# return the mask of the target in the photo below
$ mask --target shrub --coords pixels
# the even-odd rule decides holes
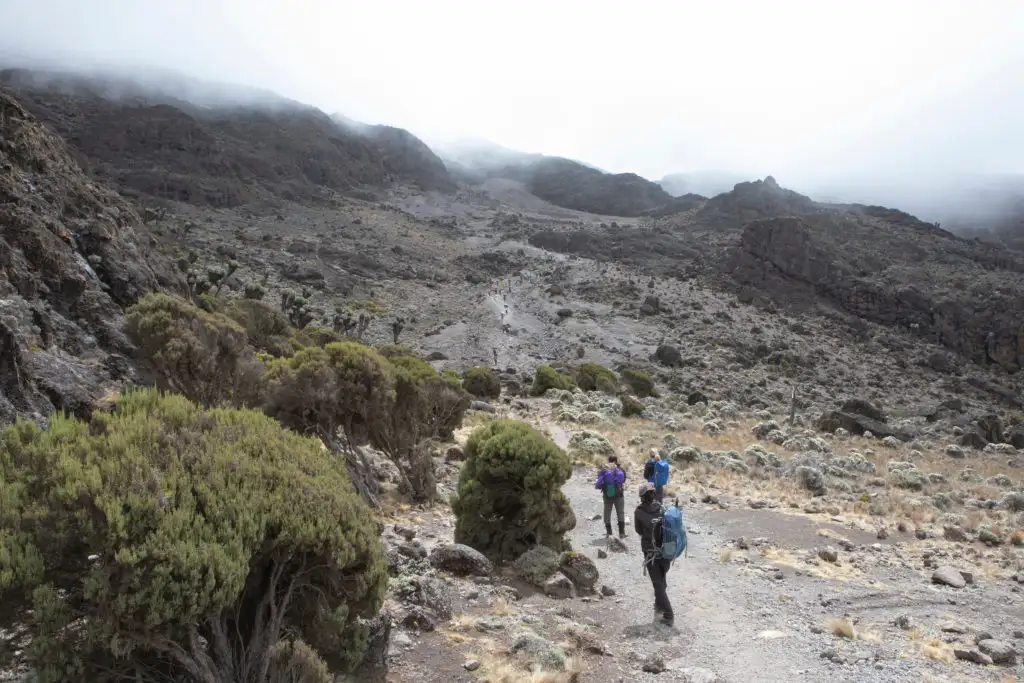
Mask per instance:
[[[262,301],[247,298],[245,299],[234,299],[226,306],[225,313],[245,329],[249,344],[258,350],[267,352],[275,356],[287,356],[295,353],[289,338],[293,331],[285,314],[277,308]]]
[[[545,365],[541,365],[536,368],[534,381],[530,391],[531,395],[536,396],[541,396],[549,389],[572,390],[575,386],[572,378],[558,373],[552,367]]]
[[[328,344],[343,341],[343,336],[331,329],[317,326],[308,325],[302,329],[295,331],[290,340],[293,346],[301,348],[310,346],[323,347]]]
[[[437,436],[449,438],[461,422],[470,401],[457,385],[443,378],[427,363],[410,355],[401,355],[403,348],[387,347],[383,350],[392,356],[386,359],[376,351],[355,342],[341,342],[319,347],[303,348],[291,358],[275,361],[269,371],[271,389],[266,411],[284,424],[300,431],[317,433],[327,443],[335,443],[337,429],[342,428],[351,446],[369,442],[386,453],[399,467],[403,476],[403,487],[417,500],[432,502],[436,492],[429,450],[417,448],[425,438]]]
[[[367,630],[362,619],[374,616],[382,603],[387,576],[374,518],[357,497],[345,473],[344,460],[315,441],[283,429],[271,419],[252,410],[204,409],[180,396],[164,396],[146,388],[119,397],[114,412],[95,412],[88,422],[56,415],[45,430],[23,421],[5,429],[0,440],[0,591],[2,628],[25,628],[29,643],[24,653],[41,682],[141,680],[266,681],[268,667],[304,665],[308,671],[344,671],[359,661],[366,646]]]
[[[488,398],[495,399],[499,397],[501,392],[501,385],[499,380],[490,368],[484,367],[474,367],[465,371],[462,385],[465,390],[472,395],[481,398]]]
[[[205,406],[215,405],[228,400],[237,405],[254,404],[258,399],[262,377],[262,367],[255,359],[248,345],[245,331],[235,322],[222,314],[207,312],[179,298],[155,292],[146,296],[128,310],[126,325],[127,332],[153,370],[157,384],[160,388],[178,393]]]
[[[457,375],[451,371],[447,371],[440,376],[440,382],[432,381],[427,384],[427,391],[428,399],[432,407],[432,423],[433,427],[431,435],[442,439],[449,440],[453,438],[455,430],[462,425],[465,412],[470,406],[470,396],[463,388]]]
[[[637,397],[643,398],[648,397],[657,397],[657,392],[655,386],[648,373],[632,368],[621,368],[620,375],[623,381]]]
[[[618,381],[614,373],[606,367],[596,363],[583,363],[577,368],[575,373],[577,386],[584,391],[600,391],[605,393],[614,394],[618,389]]]
[[[271,386],[266,411],[287,426],[305,433],[317,433],[326,443],[334,443],[338,428],[343,430],[349,444],[354,445],[368,441],[373,423],[381,421],[394,402],[394,389],[391,365],[373,349],[354,342],[338,342],[323,347],[309,347],[299,350],[293,357],[277,361],[268,370]]]
[[[452,508],[456,516],[455,541],[475,548],[497,561],[514,559],[538,543],[559,552],[565,548],[564,534],[575,527],[575,515],[561,488],[572,472],[568,456],[558,446],[525,423],[512,420],[495,420],[473,431],[464,448],[465,458]]]
[[[626,417],[639,416],[644,412],[645,407],[640,401],[633,397],[623,393],[620,397],[622,403],[621,416]]]

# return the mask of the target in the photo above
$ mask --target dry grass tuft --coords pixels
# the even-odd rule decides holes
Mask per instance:
[[[926,658],[949,664],[955,663],[954,646],[932,636],[922,638],[918,630],[914,629],[909,634],[915,652]]]
[[[584,670],[581,659],[571,657],[566,659],[566,667],[564,671],[528,670],[518,662],[504,656],[485,656],[480,659],[482,666],[478,673],[480,683],[576,683]]]
[[[843,618],[836,618],[830,620],[827,624],[826,629],[834,635],[852,640],[856,640],[857,636],[855,627],[849,619]]]
[[[477,620],[473,617],[464,613],[460,613],[453,618],[449,623],[449,627],[452,631],[459,632],[463,632],[471,630],[475,627]]]
[[[510,602],[505,598],[499,597],[490,605],[490,612],[492,616],[502,617],[505,616],[510,616],[514,611]]]

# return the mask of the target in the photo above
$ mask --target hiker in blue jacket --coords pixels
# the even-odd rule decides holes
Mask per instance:
[[[599,469],[595,489],[601,490],[604,503],[604,523],[607,537],[612,535],[611,512],[614,506],[617,515],[619,538],[625,538],[624,495],[625,473],[618,463],[616,456],[612,455],[608,457],[608,463]]]
[[[654,465],[652,475],[647,479],[655,486],[655,497],[658,502],[662,504],[664,497],[664,488],[667,484],[669,479],[669,464],[663,460],[660,454],[654,454]]]

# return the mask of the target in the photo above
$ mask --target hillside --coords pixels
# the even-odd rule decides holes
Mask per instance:
[[[734,190],[708,200],[698,210],[661,219],[649,230],[609,227],[589,231],[545,229],[529,236],[532,245],[628,264],[652,273],[679,273],[707,276],[740,293],[743,300],[768,302],[786,309],[812,311],[821,303],[853,318],[867,320],[927,337],[980,363],[994,362],[1012,371],[1024,366],[1024,257],[997,246],[961,238],[901,212],[880,207],[821,204],[768,180],[738,184]],[[995,340],[988,349],[984,340],[991,331]]]
[[[11,69],[0,72],[0,85],[20,99],[24,106],[68,141],[81,165],[90,173],[111,182],[128,195],[159,198],[218,207],[231,207],[268,197],[301,200],[313,199],[327,190],[342,191],[400,183],[414,184],[425,190],[451,190],[455,188],[442,162],[412,135],[394,128],[371,126],[361,130],[341,125],[317,109],[280,98],[238,100],[184,101],[192,95],[179,83],[162,87],[112,77],[86,77]]]
[[[610,174],[581,162],[557,157],[521,153],[496,146],[480,146],[442,152],[448,167],[465,183],[478,184],[489,178],[504,178],[522,182],[527,190],[538,197],[560,207],[601,215],[635,217],[664,206],[674,198],[657,184],[632,173]]]
[[[87,415],[95,401],[121,381],[135,378],[130,359],[132,348],[121,329],[124,308],[147,291],[159,288],[180,289],[184,284],[180,274],[152,248],[156,240],[146,231],[132,206],[115,193],[91,181],[73,161],[65,145],[13,99],[0,92],[0,328],[0,423],[10,422],[16,415],[44,417],[59,409]]]
[[[282,576],[317,579],[281,612],[295,625],[271,637],[303,656],[268,680],[446,683],[463,680],[568,682],[766,680],[764,662],[785,662],[787,679],[849,681],[1000,680],[1021,672],[1012,629],[1021,620],[1024,436],[1019,367],[1024,359],[1024,256],[954,235],[892,208],[818,203],[767,178],[713,197],[664,198],[634,176],[613,176],[568,160],[512,159],[481,174],[472,158],[441,173],[430,151],[405,131],[325,117],[293,103],[224,108],[220,99],[125,103],[126,93],[37,90],[28,100],[75,140],[70,146],[8,94],[0,93],[0,424],[65,409],[81,417],[129,385],[226,373],[213,400],[243,403],[269,415],[183,407],[176,396],[132,429],[106,409],[76,429],[76,440],[1,443],[5,519],[11,527],[62,549],[46,556],[79,610],[93,585],[127,605],[110,624],[152,642],[153,625],[230,672],[236,621],[252,585],[268,589],[252,616],[272,620]],[[605,538],[592,468],[614,453],[629,472],[628,502],[651,451],[672,463],[667,497],[681,500],[691,534],[686,558],[673,568],[668,589],[678,612],[676,624],[651,623],[650,593],[633,529]],[[23,679],[58,646],[76,655],[83,642],[57,611],[60,640],[32,642],[50,621],[37,619],[36,556],[8,543],[28,568],[26,586],[7,587],[0,652],[0,679]],[[534,546],[500,569],[478,553],[486,539],[463,531],[482,516],[458,494],[474,487],[511,501],[498,533],[513,532],[508,559],[552,530],[565,531],[572,552],[548,553]],[[124,309],[150,289],[184,293],[187,270],[195,317],[135,350],[124,333]],[[131,201],[107,188],[107,179],[149,202],[141,169],[206,194],[173,194],[142,224]],[[525,421],[543,434],[471,443],[470,434],[496,417]],[[96,672],[123,661],[102,611],[94,609]],[[538,199],[543,190],[559,201],[646,214],[615,220]],[[361,615],[356,643],[339,656],[336,617]],[[164,607],[138,621],[137,607],[155,572]],[[306,552],[323,542],[353,563],[344,573]],[[559,502],[540,527],[518,516],[537,500]],[[141,646],[131,652],[165,679],[183,680]],[[324,143],[319,129],[357,146],[310,159]],[[447,173],[470,185],[446,193],[421,189]],[[301,662],[337,673],[358,663],[351,677],[302,677]],[[381,589],[371,600],[351,596],[368,574]],[[592,390],[533,389],[544,376]],[[136,663],[94,681],[139,678]],[[323,588],[338,591],[337,609],[313,601]],[[346,453],[335,453],[338,424],[348,424]],[[204,602],[211,592],[225,593],[228,607]],[[509,467],[478,466],[485,452]]]

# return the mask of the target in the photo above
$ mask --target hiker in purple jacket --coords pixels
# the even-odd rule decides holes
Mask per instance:
[[[625,538],[624,497],[625,471],[618,465],[617,456],[611,455],[608,459],[608,463],[599,469],[597,480],[595,488],[602,491],[602,496],[604,503],[604,522],[607,536],[612,536],[611,512],[614,505],[617,515],[619,538]]]

